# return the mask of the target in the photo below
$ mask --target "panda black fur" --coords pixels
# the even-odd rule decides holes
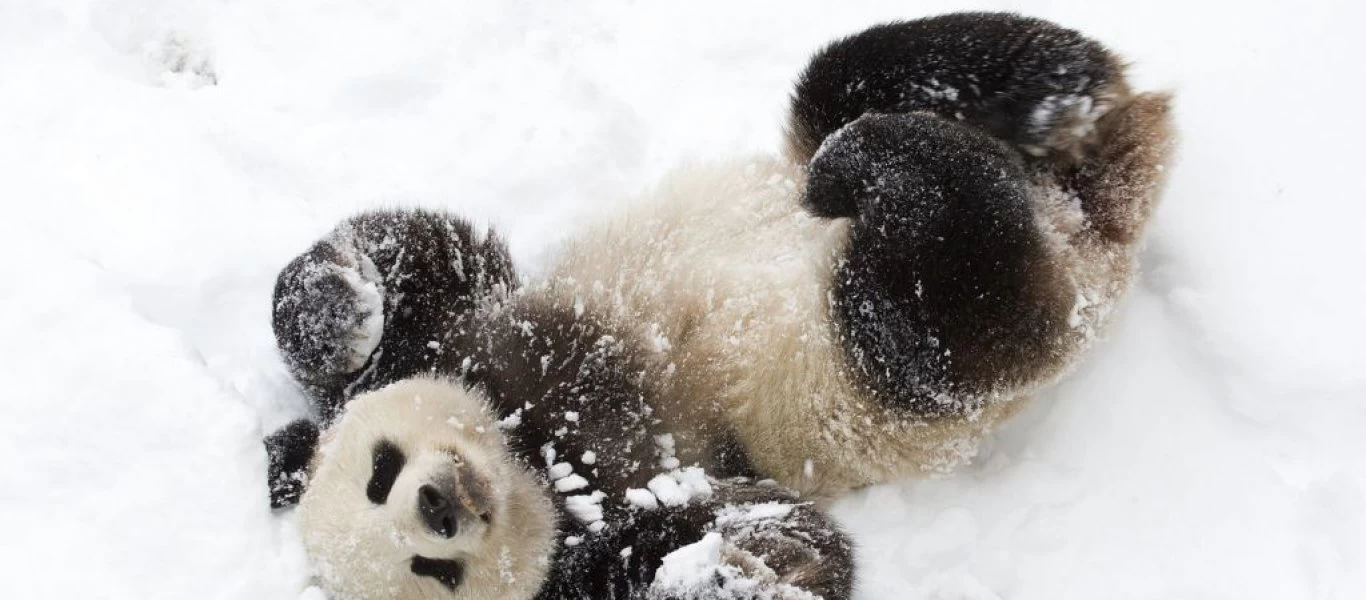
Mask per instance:
[[[276,291],[275,330],[286,362],[318,406],[324,449],[300,472],[317,429],[296,423],[270,438],[272,502],[286,505],[302,495],[306,510],[339,440],[354,403],[388,401],[390,417],[420,410],[421,401],[400,392],[411,377],[443,377],[446,392],[483,406],[502,429],[481,450],[541,480],[541,493],[558,527],[553,540],[534,533],[506,538],[524,553],[546,552],[544,572],[530,565],[497,581],[541,581],[541,598],[606,597],[781,597],[798,591],[847,598],[852,586],[852,547],[829,518],[782,487],[754,482],[765,476],[810,498],[829,498],[851,488],[952,467],[971,457],[981,434],[1073,364],[1132,278],[1136,245],[1156,199],[1171,142],[1166,96],[1129,92],[1118,60],[1097,43],[1048,22],[1002,14],[970,13],[879,26],[832,44],[814,57],[794,91],[786,158],[767,157],[683,168],[612,219],[571,238],[548,274],[521,288],[500,241],[447,214],[418,211],[373,212],[349,220],[282,271]],[[660,589],[653,578],[665,555],[712,532],[722,535],[726,570],[700,589]],[[495,581],[451,575],[502,550],[448,551],[437,545],[437,556],[412,553],[410,573],[440,581],[451,597],[505,597]],[[680,464],[702,466],[711,477],[688,503],[644,511],[622,500]],[[768,503],[790,507],[781,516],[755,523],[721,517],[731,510]],[[374,445],[383,434],[361,428],[346,443]],[[351,476],[352,500],[368,485]],[[390,593],[370,585],[359,596]]]
[[[902,113],[929,112],[970,124],[1035,156],[1057,151],[1072,152],[1089,136],[1089,125],[1129,95],[1121,63],[1101,45],[1072,30],[1038,19],[994,13],[958,13],[911,21],[886,23],[834,42],[815,55],[796,84],[789,119],[787,154],[794,162],[806,163],[829,135],[867,112]]]
[[[744,571],[727,571],[733,583],[773,573],[764,590],[804,589],[832,598],[846,597],[852,581],[850,544],[824,514],[781,487],[743,479],[751,471],[735,445],[717,444],[702,465],[718,475],[681,505],[642,510],[624,501],[628,491],[644,492],[675,467],[659,440],[691,425],[653,405],[644,352],[601,316],[530,292],[510,293],[515,281],[500,243],[474,231],[457,216],[425,212],[381,212],[350,218],[282,271],[276,291],[275,327],[285,361],[314,398],[325,431],[319,443],[316,426],[296,421],[267,440],[272,457],[272,503],[280,507],[300,500],[305,541],[328,590],[341,597],[434,593],[434,578],[417,573],[418,565],[447,564],[451,598],[530,598],[511,583],[542,580],[538,598],[670,598],[678,594],[652,585],[654,572],[666,554],[714,532],[727,532],[728,563],[756,565]],[[369,452],[384,442],[401,448],[403,455],[505,456],[512,466],[493,459],[465,460],[468,465],[497,465],[505,475],[472,478],[510,482],[527,475],[539,481],[531,492],[523,480],[520,497],[539,497],[554,528],[535,526],[527,513],[508,523],[493,510],[487,536],[499,543],[465,547],[436,540],[402,558],[369,517],[405,500],[413,507],[397,514],[419,514],[412,488],[381,503],[366,497],[372,473],[360,468],[336,468],[340,456]],[[769,503],[789,506],[783,518],[734,523],[718,522],[719,511]],[[543,554],[544,569],[526,561],[511,561],[506,580],[490,576],[480,560],[502,555]],[[386,521],[407,540],[433,537],[421,521],[390,516]],[[442,447],[401,428],[426,421],[451,436]],[[441,264],[469,267],[422,285],[421,278]],[[404,559],[413,565],[408,572],[372,572],[366,566],[393,564]],[[353,347],[373,349],[368,361],[356,365]],[[444,293],[462,297],[455,311],[439,300]],[[322,444],[311,466],[301,448]],[[472,406],[486,406],[494,412],[481,422]],[[445,318],[450,326],[430,331],[424,325]],[[461,497],[460,476],[445,497]],[[383,322],[379,340],[365,323]],[[450,403],[465,413],[441,412]],[[440,469],[425,476],[440,479]]]

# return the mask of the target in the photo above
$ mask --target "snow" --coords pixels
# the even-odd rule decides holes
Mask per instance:
[[[652,510],[658,507],[658,501],[655,495],[649,489],[635,488],[628,488],[625,493],[625,499],[630,506],[641,509]]]
[[[766,502],[757,504],[737,505],[727,505],[717,512],[714,524],[715,528],[722,528],[754,522],[781,519],[789,515],[796,505],[777,502]]]
[[[554,481],[554,488],[560,492],[567,492],[582,489],[589,485],[587,479],[582,476],[575,474],[571,474],[567,476]]]
[[[565,499],[565,508],[580,521],[591,524],[602,523],[603,513],[601,502],[606,496],[605,492],[595,491],[590,494],[570,496]]]
[[[648,492],[658,499],[659,503],[670,507],[683,506],[695,499],[707,499],[714,493],[704,469],[693,467],[686,467],[655,476],[647,484]],[[637,490],[627,490],[627,499],[634,506],[642,508],[652,508],[651,501],[647,499]]]
[[[673,507],[686,505],[691,498],[690,494],[673,478],[666,474],[661,474],[651,479],[647,484],[648,490],[665,506]]]
[[[712,497],[713,489],[704,470],[696,467],[686,467],[669,472],[669,476],[673,478],[688,495],[690,499],[706,499]]]
[[[676,450],[675,445],[675,441],[671,433],[657,436],[653,436],[660,458],[659,464],[662,468],[671,470],[676,469],[680,466],[680,462],[675,456]]]
[[[0,3],[0,278],[0,333],[7,388],[0,401],[0,581],[14,598],[318,598],[292,519],[268,511],[261,437],[306,410],[275,353],[268,323],[275,272],[345,215],[362,208],[403,204],[448,207],[503,230],[519,262],[533,269],[554,241],[686,159],[777,150],[788,85],[808,53],[827,40],[875,22],[970,7],[1020,10],[1080,28],[1132,58],[1138,88],[1175,87],[1183,143],[1167,197],[1150,232],[1142,280],[1080,370],[1030,405],[990,440],[973,464],[941,479],[876,486],[843,499],[833,509],[859,543],[861,599],[1184,598],[1350,599],[1366,597],[1366,293],[1359,141],[1366,136],[1358,62],[1366,48],[1354,28],[1366,11],[1348,1],[1119,4],[1070,0],[977,3],[862,1],[834,4],[701,1],[687,3],[476,1],[458,2],[71,0]]]
[[[520,426],[522,422],[522,409],[517,409],[499,421],[498,420],[497,427],[501,430],[507,430],[514,429]]]
[[[558,480],[573,474],[573,465],[566,462],[553,464],[547,471],[548,476],[553,480]]]
[[[721,561],[722,550],[724,543],[720,533],[708,533],[698,542],[681,547],[665,556],[655,578],[655,588],[666,590],[688,590],[701,587],[710,583],[718,569],[725,568]]]

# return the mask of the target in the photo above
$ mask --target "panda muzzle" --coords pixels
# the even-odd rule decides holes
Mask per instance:
[[[420,487],[418,491],[418,509],[423,521],[429,529],[438,535],[448,539],[459,533],[462,521],[473,519],[488,523],[492,517],[491,495],[488,482],[467,464],[460,464],[453,470]]]

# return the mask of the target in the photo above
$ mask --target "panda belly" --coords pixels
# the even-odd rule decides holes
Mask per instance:
[[[732,244],[702,245],[716,256],[713,262],[716,296],[708,300],[706,316],[680,352],[713,387],[707,391],[724,405],[726,422],[740,439],[757,471],[809,496],[830,498],[846,490],[915,474],[946,471],[972,457],[985,424],[994,423],[1007,408],[1004,404],[986,408],[972,419],[927,419],[892,409],[874,400],[852,376],[830,307],[832,277],[848,234],[848,219],[815,219],[798,205],[796,194],[784,197],[754,193],[734,199],[738,212],[765,215],[772,201],[782,218],[760,219],[734,231]]]
[[[569,243],[546,283],[553,295],[581,310],[599,310],[613,315],[653,356],[651,379],[682,438],[699,431],[689,444],[679,444],[679,458],[709,466],[707,450],[722,433],[738,440],[755,471],[809,495],[830,496],[845,490],[908,475],[946,470],[971,457],[985,424],[995,422],[1008,408],[990,405],[969,418],[924,419],[877,404],[851,379],[829,307],[832,275],[848,233],[848,220],[813,218],[797,202],[804,182],[802,170],[788,161],[766,158],[689,168],[673,173],[654,191]]]

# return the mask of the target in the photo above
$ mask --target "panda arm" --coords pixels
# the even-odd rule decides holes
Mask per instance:
[[[1043,20],[1007,13],[956,13],[909,21],[886,23],[836,41],[816,53],[798,79],[792,98],[788,128],[788,149],[791,159],[807,163],[827,137],[865,113],[899,113],[926,111],[971,124],[1037,154],[1074,151],[1087,125],[1128,94],[1120,61],[1104,47],[1077,32]]]
[[[643,486],[656,466],[657,411],[651,404],[655,396],[644,386],[645,368],[640,349],[605,319],[592,311],[580,313],[549,298],[524,295],[513,306],[488,320],[481,329],[480,349],[466,379],[481,386],[509,435],[514,451],[532,464],[544,465],[555,480],[563,495],[587,494],[598,490],[618,497],[626,488]]]
[[[420,210],[394,210],[363,213],[346,220],[280,271],[274,292],[273,325],[278,347],[293,375],[304,385],[325,423],[334,418],[350,395],[420,373],[451,370],[470,353],[473,336],[469,324],[474,311],[505,296],[515,284],[515,274],[505,246],[492,232],[481,236],[463,219],[446,213]]]
[[[684,505],[659,503],[647,510],[627,501],[627,493],[649,495],[650,482],[663,471],[655,434],[672,430],[651,404],[655,398],[643,381],[647,370],[640,349],[608,319],[590,310],[578,311],[572,302],[530,293],[491,320],[485,329],[487,354],[473,369],[472,378],[480,383],[503,420],[510,447],[526,464],[546,466],[554,500],[560,508],[560,547],[539,599],[615,597],[660,600],[671,598],[713,598],[703,588],[689,595],[671,588],[655,586],[655,572],[666,555],[716,532],[724,555],[720,581],[743,578],[769,591],[804,589],[834,600],[848,597],[852,577],[852,552],[847,538],[828,517],[784,488],[754,484],[742,479],[709,480],[711,493],[695,494]]]

